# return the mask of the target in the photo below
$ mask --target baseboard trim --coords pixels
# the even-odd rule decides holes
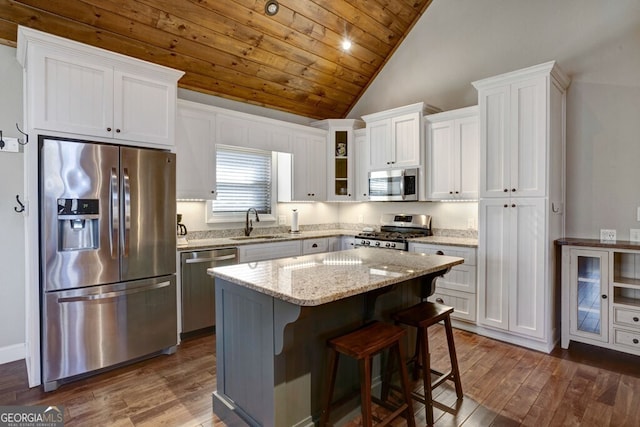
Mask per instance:
[[[26,353],[26,347],[24,343],[20,343],[3,347],[0,347],[0,364],[12,362],[18,360],[25,359]]]

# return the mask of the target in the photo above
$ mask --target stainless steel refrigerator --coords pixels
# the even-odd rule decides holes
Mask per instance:
[[[177,343],[176,290],[176,237],[175,154],[165,151],[70,140],[40,136],[40,211],[42,355],[42,380],[46,391],[55,390],[60,383],[77,376],[150,355],[173,352]]]

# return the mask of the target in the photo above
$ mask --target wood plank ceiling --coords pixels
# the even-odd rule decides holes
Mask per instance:
[[[279,0],[280,8],[275,16],[265,15],[265,0],[0,0],[0,38],[6,44],[15,45],[18,24],[187,72],[178,83],[183,88],[280,110],[316,119],[345,117],[355,103],[429,5],[432,0]],[[346,37],[353,43],[349,52],[342,51],[341,44]]]

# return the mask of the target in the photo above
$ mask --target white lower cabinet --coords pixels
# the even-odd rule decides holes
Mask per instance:
[[[329,250],[329,238],[318,238],[316,239],[307,239],[302,241],[302,255],[305,255],[317,253],[328,252]]]
[[[593,247],[587,247],[581,242],[579,246],[563,245],[562,251],[562,348],[568,348],[570,341],[582,342],[633,354],[640,355],[640,251],[613,244],[603,247],[599,241],[593,240]]]
[[[463,320],[472,322],[476,322],[476,249],[468,247],[449,246],[415,243],[410,243],[409,248],[410,252],[415,252],[429,254],[437,254],[464,258],[463,264],[452,267],[450,271],[442,277],[437,279],[436,292],[427,300],[439,302],[454,308],[455,310],[451,317],[459,320]]]
[[[549,296],[548,284],[552,277],[553,266],[551,250],[546,233],[547,222],[545,218],[546,200],[541,198],[506,199],[482,199],[479,205],[478,298],[478,323],[481,325],[541,340],[546,338],[545,321],[547,310],[552,310],[545,302]]]

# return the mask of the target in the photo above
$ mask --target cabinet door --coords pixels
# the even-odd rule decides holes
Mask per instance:
[[[482,199],[479,204],[479,240],[480,244],[478,250],[478,320],[479,324],[501,329],[508,330],[509,326],[509,289],[512,278],[510,265],[514,262],[511,257],[510,232],[510,220],[511,216],[510,199]]]
[[[293,240],[293,241],[244,245],[238,247],[238,254],[239,262],[242,263],[291,257],[298,256],[301,254],[301,240]]]
[[[462,119],[455,120],[454,124],[455,130],[454,134],[456,143],[453,147],[455,151],[452,157],[456,162],[454,180],[455,178],[454,190],[460,198],[467,199],[478,199],[480,160],[479,125],[479,120],[477,116],[473,116]]]
[[[354,173],[355,177],[355,197],[357,201],[368,201],[368,175],[369,169],[368,165],[369,153],[369,146],[367,142],[365,129],[359,129],[354,132],[355,160],[355,169]]]
[[[326,138],[300,135],[296,135],[294,139],[294,143],[297,147],[294,156],[294,180],[293,184],[295,200],[326,201]]]
[[[546,143],[547,139],[546,98],[546,76],[527,80],[511,85],[510,118],[510,171],[509,175],[510,183],[509,189],[512,196],[522,197],[546,196]]]
[[[599,251],[580,249],[571,249],[568,268],[570,269],[569,298],[568,307],[563,303],[563,310],[569,310],[570,335],[588,338],[608,343],[608,322],[609,306],[607,302],[608,288],[608,265],[609,253],[605,251]]]
[[[375,121],[367,124],[366,128],[367,138],[369,142],[369,170],[376,170],[390,168],[393,156],[393,152],[391,144],[391,123],[390,119],[382,119],[384,120]]]
[[[178,199],[215,200],[216,176],[216,164],[214,139],[215,125],[215,115],[211,112],[180,106],[179,105],[177,114],[176,145],[176,191]]]
[[[175,84],[171,84],[148,77],[120,71],[116,69],[114,73],[114,138],[121,139],[139,141],[170,146],[174,146],[175,132],[175,120],[176,88]]]
[[[41,47],[35,46],[29,58],[33,62],[29,67],[33,71],[29,106],[32,110],[33,128],[102,137],[111,137],[113,125],[113,67],[68,54],[58,56],[53,52],[44,52]]]
[[[509,180],[510,168],[509,118],[510,104],[510,89],[508,85],[480,91],[479,94],[481,131],[480,136],[480,161],[482,165],[480,179],[480,197],[505,197],[509,194],[510,184]]]
[[[454,120],[444,121],[445,122],[431,123],[428,127],[428,159],[427,163],[429,166],[427,171],[428,175],[428,188],[427,198],[430,200],[446,200],[454,197],[454,167],[456,162],[453,157],[456,151],[453,146],[454,142]]]
[[[328,170],[328,187],[327,200],[334,201],[349,201],[354,199],[354,159],[353,130],[347,127],[341,128],[336,128],[332,127],[329,134],[328,157],[330,164]]]
[[[393,167],[419,167],[421,164],[421,131],[421,113],[411,113],[391,118],[391,143],[393,156],[391,160]]]
[[[509,276],[509,330],[515,332],[537,338],[544,338],[545,290],[545,267],[548,263],[546,258],[548,241],[545,237],[546,222],[545,217],[545,211],[546,200],[538,198],[515,198],[511,200],[508,208],[510,219],[509,241],[510,245],[508,256],[511,270]]]

